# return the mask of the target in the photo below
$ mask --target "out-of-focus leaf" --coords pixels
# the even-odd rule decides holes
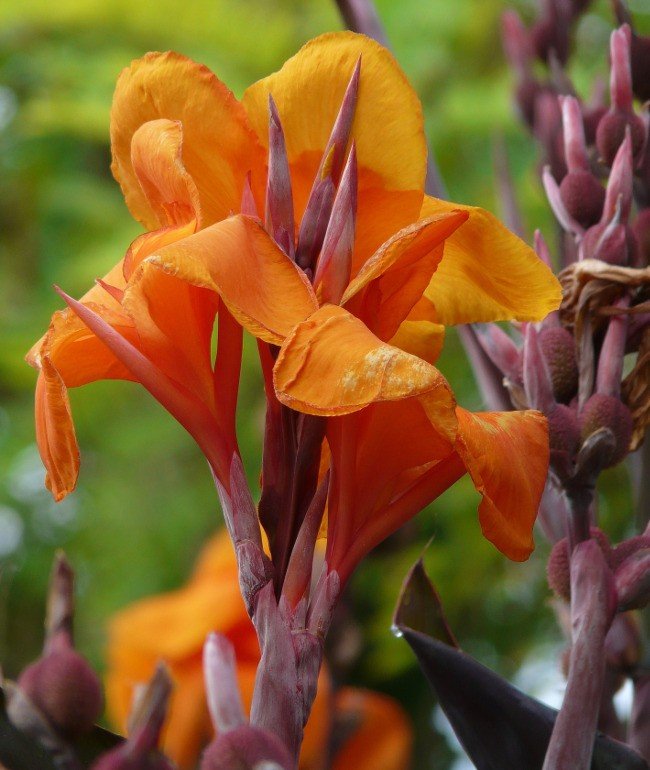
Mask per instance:
[[[502,770],[507,767],[521,770],[541,770],[557,712],[553,709],[526,695],[466,654],[424,634],[406,627],[400,627],[401,632],[417,656],[420,665],[436,694],[442,707],[463,747],[478,770]],[[625,745],[598,733],[596,740],[591,770],[649,770],[647,762]]]
[[[9,770],[58,770],[60,766],[52,755],[35,740],[16,728],[10,720],[5,707],[5,692],[0,686],[0,767]],[[92,731],[75,741],[73,746],[76,765],[76,757],[80,760],[83,767],[88,767],[102,754],[110,750],[123,741],[122,738],[100,727],[96,726]]]
[[[9,770],[57,770],[54,762],[45,750],[44,750],[34,741],[15,728],[11,722],[6,712],[4,691],[0,687],[0,767],[5,767]]]
[[[447,622],[439,595],[426,573],[420,558],[411,569],[404,580],[393,619],[393,628],[407,627],[431,637],[439,639],[454,647],[458,647],[457,642]]]
[[[76,751],[84,766],[90,766],[100,755],[111,750],[124,741],[123,738],[99,726],[95,726],[93,730],[89,733],[76,740],[74,746]]]

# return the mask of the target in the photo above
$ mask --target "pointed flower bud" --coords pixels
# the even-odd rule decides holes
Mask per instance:
[[[246,723],[236,675],[236,661],[234,648],[231,642],[223,634],[211,633],[206,641],[203,654],[204,670],[208,705],[215,732],[225,733]]]
[[[163,724],[167,714],[168,703],[172,687],[170,676],[165,665],[159,663],[152,678],[136,702],[133,713],[130,718],[131,732],[126,742],[105,754],[91,766],[91,770],[174,770],[175,765],[157,750]]]
[[[531,408],[539,410],[545,414],[549,414],[555,409],[556,403],[553,392],[552,378],[539,341],[539,334],[532,323],[527,325],[524,345],[523,382],[528,402]]]
[[[646,132],[643,122],[633,111],[631,76],[629,27],[625,24],[622,28],[613,31],[610,40],[611,69],[610,74],[610,93],[612,105],[609,112],[600,120],[596,135],[596,141],[599,152],[605,164],[611,165],[625,136],[626,128],[631,129],[632,153],[636,160],[643,147]]]
[[[357,200],[357,171],[356,150],[353,143],[334,202],[330,219],[317,265],[314,280],[314,287],[320,290],[321,303],[338,304],[349,282],[352,264],[352,254],[355,236]]]
[[[295,240],[293,202],[290,172],[284,135],[276,105],[269,93],[269,162],[266,197],[265,225],[268,232],[289,257],[293,258],[295,247]]]
[[[568,173],[562,180],[559,188],[563,203],[571,217],[584,227],[594,224],[600,220],[605,197],[605,191],[602,185],[590,170],[585,140],[582,115],[578,101],[573,97],[560,97],[562,109],[565,156],[568,169]]]

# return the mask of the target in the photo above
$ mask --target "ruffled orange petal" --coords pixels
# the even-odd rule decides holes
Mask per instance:
[[[527,559],[534,547],[532,531],[547,476],[549,455],[547,421],[538,411],[518,411],[498,413],[472,413],[457,407],[459,430],[457,449],[483,499],[479,507],[479,518],[484,536],[509,558],[519,561]]]
[[[268,148],[268,95],[272,94],[281,118],[287,145],[297,217],[299,222],[348,83],[360,56],[361,60],[360,87],[352,135],[356,145],[359,170],[359,184],[356,250],[362,255],[361,262],[392,234],[418,218],[426,169],[426,148],[421,107],[418,99],[392,55],[376,42],[364,36],[347,31],[323,35],[309,42],[276,73],[252,85],[244,94],[242,101],[253,127],[264,146]]]
[[[282,252],[258,223],[248,217],[234,216],[160,251],[148,259],[167,272],[195,286],[207,288],[217,292],[237,321],[254,335],[267,342],[280,344],[294,326],[312,313],[317,307],[315,295],[304,273]]]
[[[274,383],[278,399],[286,405],[304,413],[328,416],[348,414],[377,401],[392,401],[427,392],[433,393],[443,401],[451,404],[448,386],[441,374],[426,362],[384,343],[367,329],[362,322],[339,306],[325,305],[293,329],[282,347],[274,368]]]
[[[163,225],[182,225],[194,220],[197,226],[201,227],[200,202],[199,193],[193,180],[183,165],[182,156],[183,131],[182,124],[178,121],[160,119],[144,123],[133,134],[131,146],[131,160],[134,171],[146,198],[155,213],[157,221]]]
[[[76,438],[67,391],[61,377],[48,358],[44,357],[41,361],[41,370],[38,377],[35,395],[35,421],[37,445],[46,471],[45,484],[57,502],[61,500],[76,487],[80,462],[79,449]]]
[[[443,255],[444,242],[467,218],[467,212],[450,212],[427,218],[408,226],[390,238],[363,266],[344,293],[341,304],[364,321],[369,328],[381,339],[387,340],[395,334],[400,324],[422,296]]]
[[[146,229],[153,230],[168,222],[159,220],[159,208],[151,204],[139,182],[131,156],[133,135],[143,124],[160,119],[179,121],[183,127],[183,157],[185,168],[198,189],[204,226],[220,220],[239,209],[246,173],[251,170],[261,176],[265,161],[257,139],[249,127],[245,111],[229,90],[204,66],[173,52],[147,54],[122,72],[117,84],[111,114],[112,171],[122,188],[128,206],[134,217],[143,223]]]
[[[214,321],[218,305],[218,298],[210,290],[193,286],[165,272],[157,264],[145,260],[133,275],[123,298],[123,307],[133,321],[140,339],[140,350],[172,379],[183,386],[205,404],[212,407],[214,401],[213,378],[211,354],[211,339]]]
[[[333,770],[405,770],[410,767],[413,733],[406,714],[396,701],[383,694],[351,688],[342,688],[336,695],[336,708],[339,719],[345,724],[346,720],[358,725],[336,754],[332,765]]]
[[[469,220],[446,240],[444,256],[425,294],[435,305],[438,322],[447,325],[515,319],[526,321],[540,320],[559,306],[561,299],[560,284],[550,270],[529,246],[512,233],[491,214],[482,209],[439,200],[426,196],[422,208],[421,217],[459,209],[469,213]]]

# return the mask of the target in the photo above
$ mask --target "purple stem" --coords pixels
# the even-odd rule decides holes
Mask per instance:
[[[542,770],[588,770],[590,766],[605,677],[605,638],[612,619],[615,603],[615,593],[610,572],[601,549],[595,541],[587,540],[576,545],[571,558],[571,631],[572,643],[567,687],[563,703],[555,723]]]

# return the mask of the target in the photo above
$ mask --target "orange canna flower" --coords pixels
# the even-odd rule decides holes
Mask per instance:
[[[176,591],[144,599],[117,613],[110,622],[107,656],[106,693],[109,718],[121,731],[125,731],[135,689],[150,678],[158,661],[164,660],[169,667],[175,684],[164,734],[164,750],[183,770],[191,770],[196,764],[203,748],[211,739],[213,731],[207,709],[202,664],[202,648],[208,634],[215,629],[225,635],[235,647],[240,688],[246,708],[250,707],[259,654],[256,634],[239,593],[236,561],[227,533],[223,529],[207,543],[186,586]],[[345,688],[333,696],[325,667],[320,674],[318,692],[305,732],[300,761],[300,770],[322,770],[333,722],[332,713],[355,725],[355,730],[338,752],[334,766],[335,770],[380,768],[384,770],[407,770],[412,731],[401,709],[392,699],[373,693]],[[365,747],[368,740],[386,748],[386,765],[374,764]]]
[[[276,448],[265,456],[260,514],[283,576],[291,543],[315,488],[325,434],[333,457],[328,512],[328,565],[347,576],[360,556],[468,470],[482,495],[481,522],[486,536],[511,558],[524,559],[532,548],[531,530],[547,467],[546,425],[537,413],[472,416],[456,408],[452,391],[433,363],[441,347],[445,324],[508,319],[539,320],[560,303],[560,285],[535,253],[484,210],[439,201],[424,195],[426,151],[420,103],[390,53],[372,40],[352,33],[333,33],[310,42],[278,72],[248,88],[240,104],[207,69],[176,54],[148,54],[119,77],[112,113],[113,168],[131,212],[150,230],[103,282],[80,302],[67,300],[77,317],[64,310],[29,357],[41,370],[37,392],[38,441],[55,497],[72,489],[79,464],[65,388],[105,376],[140,380],[194,436],[222,481],[234,447],[234,413],[241,347],[232,319],[258,337],[268,396],[267,438]],[[290,443],[305,467],[288,479],[281,474]],[[220,344],[215,365],[209,359],[209,329],[217,314]],[[255,214],[264,210],[264,227]]]

